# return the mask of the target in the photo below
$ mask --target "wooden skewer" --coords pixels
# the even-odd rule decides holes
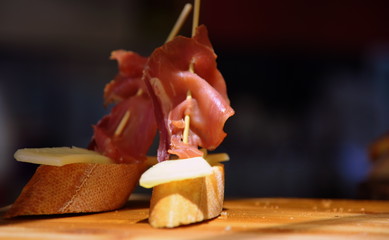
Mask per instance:
[[[125,114],[123,116],[114,133],[114,136],[119,136],[123,131],[125,127],[129,120],[131,113],[128,109]],[[140,87],[135,95],[135,96],[139,96],[142,95],[143,91]]]
[[[130,111],[126,111],[126,112],[122,118],[119,124],[114,133],[114,136],[118,136],[123,132],[124,128],[128,121],[130,117]]]
[[[189,137],[190,123],[190,117],[187,113],[184,118],[185,128],[184,126],[183,137],[183,143],[187,144],[188,142]],[[186,99],[188,100],[192,99],[191,93],[190,90],[188,90]]]
[[[192,4],[188,3],[184,6],[184,7],[172,30],[171,31],[166,41],[167,42],[171,40],[175,37],[187,18],[192,9]],[[125,127],[128,122],[130,115],[130,111],[127,111],[122,118],[114,133],[114,136],[119,136],[123,131]],[[143,91],[140,87],[135,95],[137,96],[142,95]]]
[[[136,94],[136,96],[139,96],[143,94],[143,92],[142,88],[139,88]]]
[[[192,33],[192,37],[195,35],[197,27],[199,22],[200,0],[195,0],[195,7],[193,17]],[[184,118],[185,128],[184,126],[183,135],[183,143],[188,143],[189,136],[190,122],[190,115],[186,114]],[[189,66],[189,71],[192,73],[194,73],[194,62],[191,62]],[[190,90],[188,90],[186,99],[188,100],[192,99],[191,93]]]
[[[194,61],[191,61],[190,65],[189,66],[189,72],[194,73],[195,73],[194,68]]]
[[[192,26],[192,38],[195,35],[197,26],[199,25],[200,8],[200,0],[195,0],[194,7],[193,21]]]
[[[193,4],[187,3],[184,7],[181,13],[174,26],[165,42],[168,42],[174,38],[183,25],[192,9],[192,5]]]

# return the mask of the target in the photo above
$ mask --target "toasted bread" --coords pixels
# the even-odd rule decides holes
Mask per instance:
[[[129,196],[138,182],[139,177],[145,169],[145,164],[106,164],[84,163],[67,164],[61,167],[44,165],[39,166],[33,176],[23,189],[20,195],[4,216],[7,218],[24,215],[41,215],[56,214],[97,212],[113,210],[120,208],[127,202]]]
[[[193,223],[217,217],[222,212],[224,197],[224,167],[222,164],[213,165],[213,173],[207,176],[184,180],[170,182],[155,186],[153,189],[150,205],[149,222],[154,228],[170,228]]]

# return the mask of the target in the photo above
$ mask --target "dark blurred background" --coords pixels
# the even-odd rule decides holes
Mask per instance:
[[[236,1],[202,0],[200,22],[208,26],[210,38],[218,55],[218,66],[226,80],[232,105],[237,113],[227,122],[226,129],[229,135],[218,150],[228,152],[232,160],[226,164],[226,197],[291,197],[358,198],[358,184],[365,179],[370,167],[367,151],[368,144],[389,129],[389,57],[389,1],[290,1],[284,0],[268,1],[246,0]],[[86,147],[92,134],[92,126],[109,110],[103,107],[102,95],[104,85],[114,77],[117,71],[116,62],[109,60],[110,51],[117,49],[133,50],[146,56],[163,43],[186,1],[116,0],[111,1],[93,0],[74,1],[62,0],[2,0],[0,4],[0,205],[11,204],[37,167],[33,164],[19,163],[12,158],[18,148],[29,147],[72,146]],[[189,36],[191,20],[180,33]]]

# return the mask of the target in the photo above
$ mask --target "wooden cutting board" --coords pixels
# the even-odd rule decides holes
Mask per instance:
[[[224,209],[220,216],[212,220],[174,229],[154,229],[148,225],[148,209],[149,203],[147,199],[130,199],[127,205],[122,210],[93,214],[41,217],[25,217],[9,220],[0,218],[0,239],[133,239],[286,239],[321,239],[325,238],[336,239],[389,239],[389,202],[382,201],[312,199],[259,198],[249,199],[231,199],[225,201]],[[1,209],[0,216],[6,210]]]

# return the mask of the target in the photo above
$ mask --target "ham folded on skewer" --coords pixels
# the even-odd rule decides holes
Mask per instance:
[[[149,94],[153,100],[155,115],[160,133],[160,142],[158,150],[158,161],[168,160],[170,154],[174,154],[181,158],[187,158],[200,156],[204,155],[198,148],[199,146],[213,151],[224,140],[226,133],[222,130],[227,119],[235,113],[230,106],[224,79],[216,66],[216,55],[208,38],[208,32],[204,25],[198,27],[195,35],[191,38],[179,36],[154,51],[149,58],[145,66],[143,78],[148,88]],[[191,117],[189,138],[188,143],[183,143],[184,120],[185,114]],[[193,98],[186,98],[188,90]]]
[[[133,162],[145,160],[147,151],[152,143],[156,130],[155,120],[160,132],[160,139],[158,151],[158,161],[168,160],[171,153],[181,158],[190,158],[204,155],[199,147],[212,150],[219,146],[227,134],[223,130],[226,120],[235,113],[230,106],[224,79],[216,65],[216,55],[209,40],[206,27],[202,25],[198,27],[195,35],[191,38],[179,36],[158,48],[147,58],[130,51],[119,50],[112,53],[112,59],[116,59],[119,64],[119,72],[115,79],[106,86],[104,91],[105,103],[117,103],[112,112],[99,121],[94,128],[94,135],[90,148],[112,158],[118,162]],[[189,115],[191,119],[188,144],[183,142],[184,120],[185,115]],[[126,113],[131,115],[121,134],[114,135]],[[188,100],[187,95],[189,90],[192,97]]]
[[[142,80],[143,69],[147,59],[133,52],[121,50],[113,51],[110,59],[117,59],[119,66],[119,72],[113,81],[107,84],[104,90],[104,102],[107,104],[112,103],[116,103],[111,112],[100,120],[94,127],[94,133],[89,148],[109,157],[118,163],[130,163],[143,162],[147,159],[146,155],[154,139],[156,132],[156,124],[151,100],[147,93],[146,87]]]

